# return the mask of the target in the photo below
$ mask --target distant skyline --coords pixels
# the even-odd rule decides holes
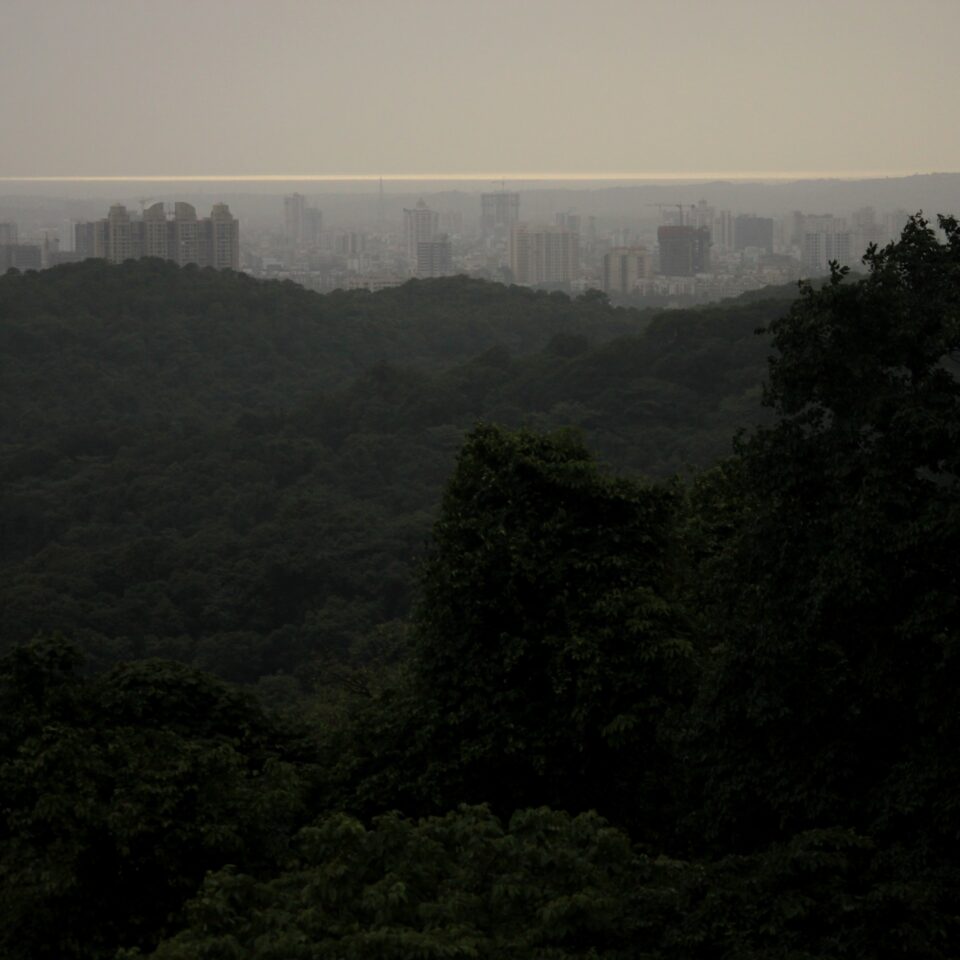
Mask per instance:
[[[1,179],[247,181],[426,180],[642,180],[858,178],[960,170],[960,125],[955,123],[953,97],[959,77],[960,0],[725,0],[522,0],[271,0],[0,0]]]

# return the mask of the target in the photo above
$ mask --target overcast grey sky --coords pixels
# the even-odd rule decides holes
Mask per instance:
[[[891,173],[960,170],[960,134],[956,102],[959,77],[960,0],[436,0],[0,0],[0,176],[319,174],[762,173]]]

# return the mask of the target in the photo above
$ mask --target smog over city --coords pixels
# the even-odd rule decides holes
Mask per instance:
[[[960,0],[26,0],[0,0],[0,957],[6,960],[949,960],[960,956],[960,321],[960,128],[956,116]]]

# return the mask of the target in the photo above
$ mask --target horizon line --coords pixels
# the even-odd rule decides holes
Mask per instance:
[[[954,171],[695,171],[690,173],[650,172],[618,172],[596,173],[572,172],[484,172],[448,173],[322,174],[266,174],[84,175],[0,176],[0,183],[100,183],[123,182],[305,182],[433,182],[525,181],[548,182],[661,181],[667,182],[716,180],[757,181],[888,179],[958,172]]]

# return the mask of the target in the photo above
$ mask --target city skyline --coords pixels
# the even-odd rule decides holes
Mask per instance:
[[[827,272],[832,259],[854,266],[870,242],[886,242],[896,236],[915,204],[897,202],[897,193],[866,195],[850,191],[871,181],[855,181],[826,205],[794,192],[781,197],[779,211],[758,211],[755,201],[779,188],[747,184],[747,193],[723,192],[721,184],[704,185],[696,200],[614,187],[606,201],[602,191],[508,189],[506,180],[495,191],[471,192],[423,193],[385,207],[383,191],[348,195],[338,207],[332,194],[308,196],[297,191],[273,198],[267,194],[244,207],[247,228],[242,249],[237,235],[227,257],[185,252],[172,232],[174,223],[186,222],[196,232],[196,209],[187,202],[142,194],[134,199],[140,214],[115,201],[107,218],[73,225],[64,202],[29,200],[19,215],[0,225],[7,230],[4,257],[8,266],[31,269],[99,255],[115,262],[143,255],[245,270],[255,276],[291,279],[317,291],[363,286],[378,290],[411,278],[460,274],[533,286],[546,285],[577,292],[596,287],[621,296],[713,298]],[[960,175],[934,177],[943,192],[960,181]],[[914,193],[909,179],[882,181]],[[213,209],[228,211],[222,196]],[[72,211],[89,210],[89,199]]]

